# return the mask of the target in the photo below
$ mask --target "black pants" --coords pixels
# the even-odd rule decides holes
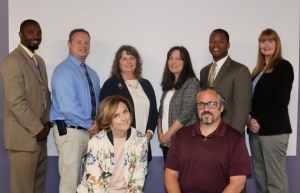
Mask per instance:
[[[166,162],[168,150],[169,150],[169,147],[167,146],[160,145],[161,150],[162,149],[164,160],[164,162]]]

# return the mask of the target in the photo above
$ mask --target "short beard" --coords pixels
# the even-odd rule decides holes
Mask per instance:
[[[214,117],[212,113],[208,111],[203,111],[205,112],[201,113],[201,119],[200,117],[201,122],[205,125],[211,125],[214,121]],[[203,119],[202,118],[203,115],[207,114],[208,114],[212,116],[211,120]]]
[[[29,44],[28,49],[33,50],[37,50],[39,47],[39,45],[32,46],[30,45]]]

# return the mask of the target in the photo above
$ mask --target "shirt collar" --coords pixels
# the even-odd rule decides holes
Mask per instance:
[[[20,43],[20,45],[28,55],[32,58],[34,54],[35,55],[36,54],[32,52],[26,47]]]
[[[228,55],[226,55],[226,56],[218,61],[217,62],[213,61],[213,63],[217,63],[217,67],[219,67],[219,68],[224,64],[228,57]]]
[[[207,136],[208,137],[223,137],[225,134],[226,127],[226,123],[222,120],[221,120],[216,130]],[[203,136],[200,130],[200,119],[198,119],[196,123],[195,122],[193,130],[192,132],[192,136]]]
[[[69,54],[68,59],[69,59],[77,66],[79,66],[83,63],[87,64],[84,62],[82,62],[75,58],[73,55]]]

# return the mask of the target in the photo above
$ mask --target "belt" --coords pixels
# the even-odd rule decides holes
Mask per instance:
[[[66,127],[71,128],[82,130],[87,130],[87,129],[80,126],[74,126],[66,124]]]

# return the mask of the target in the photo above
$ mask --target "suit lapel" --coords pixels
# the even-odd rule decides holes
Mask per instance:
[[[265,75],[267,74],[263,73],[257,82],[255,88],[254,87],[254,92],[252,93],[255,93],[256,88],[258,88],[263,81],[263,80],[266,76]],[[256,76],[252,78],[252,83],[254,80],[257,76],[256,74]]]
[[[21,46],[19,45],[18,49],[19,49],[21,53],[26,60],[27,64],[31,70],[32,70],[36,77],[41,83],[45,84],[45,83],[42,78],[42,77],[39,73],[35,66],[34,66],[33,62],[29,56]],[[39,60],[38,62],[40,62]]]
[[[227,60],[224,63],[218,73],[214,81],[213,86],[217,88],[222,79],[227,72],[230,65],[231,61],[230,57],[228,56]]]

